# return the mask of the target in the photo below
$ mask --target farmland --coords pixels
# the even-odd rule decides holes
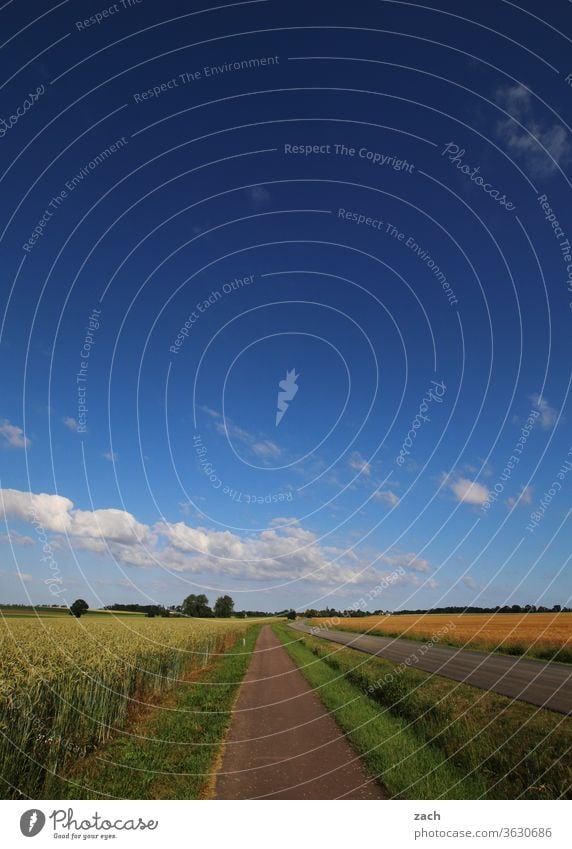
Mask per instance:
[[[0,621],[0,761],[2,765],[3,797],[16,798],[20,793],[37,798],[45,796],[56,775],[60,775],[120,732],[134,712],[141,712],[192,680],[214,664],[252,627],[252,621],[236,620],[149,619],[137,616],[121,618],[102,616],[76,618],[51,615],[41,618],[6,617]]]
[[[424,641],[431,640],[442,644],[515,655],[522,655],[545,660],[555,659],[561,662],[572,662],[572,613],[549,613],[410,614],[355,617],[339,617],[311,620],[311,624],[348,631]]]
[[[43,619],[47,617],[52,618],[69,618],[70,614],[68,607],[17,606],[0,607],[0,618],[10,617],[10,619],[19,618],[28,618]],[[118,617],[136,617],[143,618],[145,614],[126,611],[119,612],[106,609],[90,609],[83,614],[93,619],[93,617],[105,617],[109,618]]]

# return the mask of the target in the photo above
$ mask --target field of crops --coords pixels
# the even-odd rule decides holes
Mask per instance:
[[[15,606],[11,607],[0,607],[0,618],[10,617],[11,618],[34,618],[34,619],[50,617],[69,618],[70,613],[67,607],[60,608],[23,606],[20,607]],[[83,615],[90,618],[97,617],[117,618],[132,617],[144,618],[145,614],[136,612],[124,611],[115,611],[104,609],[90,609]]]
[[[0,619],[0,759],[3,787],[0,796],[11,799],[22,793],[33,798],[45,797],[49,790],[51,774],[65,771],[66,763],[75,761],[103,743],[125,723],[130,707],[170,688],[179,681],[187,680],[218,653],[226,650],[253,623],[242,620],[210,620],[85,617],[78,619],[68,616],[37,619]]]
[[[313,619],[312,623],[342,630],[421,640],[431,640],[446,645],[462,646],[517,655],[525,655],[542,659],[556,659],[563,662],[572,662],[572,613],[513,613],[479,614],[412,614],[324,619]]]

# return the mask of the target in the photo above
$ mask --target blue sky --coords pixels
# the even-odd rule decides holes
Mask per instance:
[[[201,7],[143,3],[8,3],[2,9],[0,144],[2,197],[1,257],[0,562],[3,601],[68,602],[83,595],[93,607],[118,601],[177,603],[190,592],[231,593],[239,607],[428,607],[446,604],[569,604],[570,496],[570,333],[572,289],[570,194],[570,6],[562,2],[553,7],[440,3],[434,10],[413,3],[361,2],[351,5],[257,2]]]

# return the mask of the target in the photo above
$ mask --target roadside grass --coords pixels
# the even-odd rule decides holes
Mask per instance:
[[[347,736],[348,740],[362,759],[369,772],[383,783],[393,798],[416,799],[467,799],[480,797],[486,788],[480,776],[468,776],[448,759],[438,746],[429,745],[405,719],[380,710],[378,705],[358,687],[332,666],[313,652],[310,641],[283,625],[275,625],[274,630],[289,654]]]
[[[214,774],[221,745],[230,722],[231,713],[241,682],[250,662],[251,656],[261,625],[253,625],[244,635],[240,634],[233,646],[204,669],[156,699],[156,704],[133,711],[125,729],[107,744],[76,763],[64,777],[51,777],[42,798],[81,799],[115,798],[126,799],[187,799],[208,798],[214,784]]]
[[[292,642],[286,648],[342,727],[373,773],[378,774],[394,796],[405,798],[427,798],[552,799],[572,797],[572,720],[559,714],[410,668],[404,670],[396,664],[351,649],[334,647],[330,643],[281,627],[276,631],[284,642]],[[373,714],[375,718],[359,729],[362,716]],[[363,699],[369,704],[369,712],[362,709]]]

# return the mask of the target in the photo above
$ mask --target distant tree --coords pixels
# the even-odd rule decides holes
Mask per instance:
[[[79,618],[89,609],[89,607],[86,601],[82,599],[76,599],[70,607],[70,612],[74,617]]]
[[[229,618],[232,614],[234,610],[234,601],[230,596],[224,595],[217,599],[214,606],[214,613],[215,617],[224,618]]]
[[[204,618],[213,616],[212,611],[208,604],[208,599],[204,594],[194,595],[196,594],[191,594],[185,598],[181,606],[183,612],[186,616],[193,617],[200,617]]]
[[[552,611],[555,612],[561,612],[561,605],[557,604],[553,606]]]
[[[295,620],[296,618],[296,614],[295,610],[291,609],[287,612],[287,614],[286,615],[289,620]]]

